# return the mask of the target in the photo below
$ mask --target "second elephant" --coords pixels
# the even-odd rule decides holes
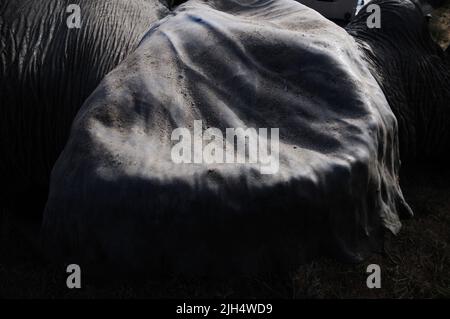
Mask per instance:
[[[137,46],[142,36],[153,23],[169,13],[170,1],[146,0],[133,0],[129,1],[113,0],[109,1],[103,0],[45,0],[41,1],[19,0],[5,0],[0,3],[0,113],[0,147],[2,154],[0,161],[0,171],[4,184],[9,186],[9,193],[4,196],[17,202],[17,196],[26,191],[28,199],[31,193],[37,194],[39,189],[46,193],[50,171],[66,140],[73,118],[83,102],[96,87],[103,77],[124,59]],[[70,4],[76,4],[80,7],[81,28],[69,28],[67,22],[72,12],[68,8]]]

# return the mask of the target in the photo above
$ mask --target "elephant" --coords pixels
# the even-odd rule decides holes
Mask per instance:
[[[427,21],[423,16],[420,9],[421,3],[413,1],[378,1],[370,3],[381,5],[382,28],[367,28],[365,23],[371,13],[363,8],[346,28],[349,34],[355,38],[364,54],[364,58],[374,76],[381,87],[399,123],[400,153],[404,164],[427,161],[444,163],[449,161],[450,147],[450,132],[447,127],[450,122],[450,61],[447,48],[447,54],[431,39],[427,26]]]
[[[67,139],[71,123],[81,105],[106,75],[136,48],[142,36],[152,24],[170,12],[170,3],[163,0],[109,0],[44,0],[40,1],[22,0],[2,0],[0,4],[0,77],[1,125],[0,147],[2,151],[0,170],[4,185],[8,185],[8,191],[2,194],[2,202],[11,201],[14,206],[39,202],[37,206],[29,207],[28,211],[35,211],[42,216],[42,211],[47,197],[50,172]],[[70,5],[78,5],[80,10],[81,28],[68,28],[72,11]]]
[[[16,204],[34,202],[33,196],[46,200],[51,170],[50,187],[41,230],[42,242],[50,257],[81,261],[103,272],[103,266],[130,272],[171,270],[185,272],[257,272],[292,265],[325,253],[345,261],[361,261],[372,251],[382,249],[384,232],[397,233],[401,227],[400,217],[413,215],[399,187],[400,165],[422,161],[447,161],[450,141],[445,125],[449,122],[449,49],[444,53],[431,39],[419,4],[410,0],[372,0],[381,7],[381,29],[370,29],[366,22],[370,14],[365,8],[343,29],[294,0],[192,0],[186,1],[142,0],[71,0],[3,0],[0,4],[0,28],[1,174],[10,192],[2,195]],[[195,131],[197,123],[205,133],[210,128],[225,132],[227,128],[258,128],[258,143],[263,129],[279,128],[278,170],[273,174],[262,174],[259,165],[244,163],[175,163],[171,155],[174,145],[172,135],[179,128]],[[68,4],[79,4],[82,12],[81,28],[69,29],[66,24]]]
[[[382,250],[385,232],[398,233],[401,227],[400,217],[413,215],[403,196],[399,182],[400,161],[443,160],[448,156],[449,91],[450,67],[444,52],[431,39],[425,18],[418,4],[409,0],[372,0],[381,10],[381,29],[371,29],[367,23],[368,13],[365,6],[344,30],[316,12],[293,0],[190,0],[180,5],[168,16],[152,25],[132,54],[105,77],[83,105],[73,123],[68,141],[52,172],[50,190],[41,230],[43,244],[50,255],[67,260],[78,260],[91,269],[119,269],[127,272],[170,271],[185,273],[254,273],[294,266],[321,254],[326,254],[347,262],[360,262],[372,252]],[[278,168],[265,175],[254,162],[222,161],[220,156],[207,163],[205,149],[195,150],[196,144],[208,143],[228,153],[228,144],[218,143],[218,137],[229,128],[241,128],[249,153],[252,134],[257,135],[259,147],[275,140],[277,144],[270,152],[278,158]],[[193,132],[182,138],[194,143],[194,152],[186,150],[188,160],[174,160],[174,148],[181,139],[175,132]],[[271,138],[251,128],[278,130]]]

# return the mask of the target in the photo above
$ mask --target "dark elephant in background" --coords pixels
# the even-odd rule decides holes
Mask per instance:
[[[412,163],[420,161],[431,161],[446,164],[450,158],[450,67],[449,48],[444,52],[432,39],[429,32],[427,19],[423,16],[419,1],[400,0],[396,1],[388,0],[379,0],[368,3],[380,5],[382,28],[368,28],[366,22],[371,13],[362,8],[359,13],[349,24],[346,29],[358,42],[372,73],[381,87],[399,123],[399,134],[402,163]]]
[[[169,11],[169,5],[166,1],[150,0],[1,0],[0,5],[0,145],[1,152],[0,169],[3,183],[10,190],[1,197],[14,201],[13,206],[25,202],[42,201],[46,199],[49,175],[53,165],[66,141],[71,123],[80,106],[107,73],[122,61],[138,44],[142,36],[154,22],[166,15]],[[72,12],[67,12],[68,4],[78,4],[81,10],[81,28],[68,29],[67,20]],[[27,193],[20,198],[22,192]]]

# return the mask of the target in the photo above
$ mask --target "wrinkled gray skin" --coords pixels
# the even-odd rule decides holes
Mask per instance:
[[[448,135],[444,127],[448,120],[448,59],[431,40],[420,9],[409,1],[376,1],[383,9],[381,30],[368,30],[363,12],[346,28],[349,34],[316,13],[291,0],[261,1],[218,0],[206,2],[191,0],[179,7],[173,15],[155,24],[131,56],[106,77],[86,102],[74,121],[70,138],[53,171],[42,231],[44,242],[51,255],[67,257],[98,266],[115,266],[129,271],[168,270],[203,273],[222,269],[252,272],[276,268],[285,263],[293,264],[325,252],[349,261],[357,261],[382,246],[384,230],[398,232],[400,228],[399,213],[411,214],[399,187],[400,147],[403,160],[446,158]],[[262,176],[251,167],[198,165],[186,167],[173,165],[167,155],[170,150],[170,131],[179,126],[190,126],[193,119],[202,119],[205,125],[219,128],[243,126],[280,127],[280,175]],[[49,154],[40,149],[32,149],[31,154]]]
[[[344,30],[303,5],[291,0],[266,1],[190,0],[176,9],[172,15],[155,24],[132,55],[105,78],[77,115],[67,146],[55,166],[42,229],[45,245],[52,254],[79,258],[89,265],[111,265],[128,270],[169,270],[185,272],[238,271],[255,272],[295,264],[324,252],[347,261],[359,261],[371,251],[382,248],[384,231],[398,232],[401,226],[399,214],[412,214],[399,187],[400,145],[405,159],[430,159],[444,154],[448,136],[443,126],[448,120],[448,66],[443,53],[431,40],[420,8],[406,0],[374,1],[382,7],[382,30],[369,30],[363,12]],[[280,171],[273,175],[262,175],[251,165],[227,164],[176,164],[171,161],[171,132],[178,127],[192,127],[193,121],[201,119],[205,127],[235,127],[280,128]]]
[[[39,199],[47,190],[50,171],[66,141],[72,120],[83,102],[95,88],[105,75],[123,60],[136,47],[142,36],[151,25],[169,12],[167,5],[163,0],[111,0],[1,0],[0,5],[0,131],[0,148],[2,152],[0,163],[0,172],[4,185],[8,185],[9,192],[3,194],[5,198],[12,199],[14,205]],[[65,10],[69,4],[80,4],[82,29],[68,29],[66,22],[69,15]]]
[[[427,161],[440,162],[445,165],[450,158],[450,60],[448,52],[444,52],[431,38],[428,28],[427,21],[417,3],[407,0],[392,1],[388,0],[377,0],[369,3],[380,5],[381,10],[382,28],[367,29],[366,22],[369,16],[364,7],[345,29],[356,39],[364,53],[365,59],[369,66],[372,73],[380,85],[399,123],[399,134],[402,163],[411,163],[419,161]]]

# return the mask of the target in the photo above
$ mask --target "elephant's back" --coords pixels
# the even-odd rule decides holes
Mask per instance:
[[[254,271],[304,258],[327,250],[348,260],[357,260],[382,243],[383,230],[399,231],[398,209],[406,207],[397,179],[399,166],[397,124],[381,89],[365,65],[354,40],[341,28],[299,3],[287,0],[267,1],[205,1],[191,0],[181,6],[170,16],[155,24],[132,55],[107,76],[83,106],[74,122],[68,144],[54,168],[42,231],[44,241],[52,254],[67,253],[93,264],[101,262],[131,269],[142,269],[171,267],[179,271],[243,270]],[[211,144],[195,133],[196,125],[205,132],[210,128],[218,130],[228,139],[227,128],[257,129],[259,148],[266,137],[263,132],[279,129],[279,144],[272,149],[277,154],[279,167],[270,174],[263,174],[261,163],[226,162],[223,157],[215,163],[192,159],[181,163],[173,158],[173,134],[178,128],[190,132],[194,144]],[[229,150],[218,143],[224,154]]]

